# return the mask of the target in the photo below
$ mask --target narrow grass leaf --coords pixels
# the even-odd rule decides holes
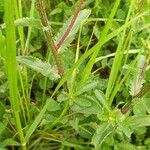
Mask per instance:
[[[45,106],[43,107],[41,111],[35,119],[33,123],[31,125],[27,131],[25,136],[25,140],[28,141],[31,136],[41,121],[47,109],[51,102],[49,98],[46,102]]]
[[[120,0],[116,0],[113,8],[110,15],[108,20],[103,30],[101,35],[99,36],[101,37],[99,41],[94,50],[94,52],[91,57],[88,63],[83,71],[83,76],[80,83],[80,89],[84,83],[88,78],[92,68],[95,62],[95,60],[101,48],[104,43],[105,39],[107,39],[107,35],[109,30],[111,27],[113,20],[113,19],[115,15],[117,10],[120,3]]]

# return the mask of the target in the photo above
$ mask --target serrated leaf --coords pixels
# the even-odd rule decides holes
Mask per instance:
[[[144,115],[142,116],[134,116],[128,117],[128,118],[124,120],[125,122],[123,123],[127,125],[125,126],[131,127],[129,128],[134,129],[140,127],[150,126],[150,115]]]
[[[50,101],[48,106],[47,109],[49,111],[55,111],[60,110],[60,105],[54,100],[50,98],[51,99],[47,99]]]
[[[123,124],[119,124],[118,129],[121,131],[129,138],[131,137],[131,135],[133,132],[129,127]]]
[[[14,25],[15,23],[15,26],[31,27],[37,28],[40,29],[42,27],[40,23],[40,20],[38,19],[26,17],[22,17],[24,18],[20,18],[16,20],[15,19]],[[1,25],[1,28],[4,29],[5,27],[5,23]]]
[[[100,125],[97,129],[95,133],[92,138],[92,144],[94,144],[95,148],[99,150],[102,144],[109,135],[113,132],[114,128],[112,125],[113,124],[104,123]]]
[[[134,105],[133,109],[133,113],[136,115],[141,116],[146,115],[146,108],[143,102],[143,100],[140,100],[139,102]]]
[[[85,96],[80,96],[73,99],[73,101],[74,101],[72,106],[71,106],[73,110],[74,111],[79,113],[88,114],[98,114],[100,113],[102,109],[100,105],[97,101],[98,100],[96,100],[90,96],[87,96],[83,95]]]
[[[32,69],[35,71],[36,71],[47,77],[51,80],[57,80],[59,77],[60,79],[60,77],[57,72],[56,68],[52,67],[49,63],[45,62],[44,62],[41,60],[37,58],[30,56],[18,56],[17,59],[18,62],[23,64]]]
[[[130,91],[129,91],[132,96],[135,96],[140,92],[144,82],[144,78],[147,65],[146,57],[143,55],[139,55],[137,59],[137,63],[135,67],[136,69],[136,71],[133,76],[131,81],[130,82]]]
[[[95,90],[94,92],[96,97],[105,108],[110,111],[109,105],[105,96],[103,92],[99,90]]]
[[[80,11],[74,24],[71,30],[68,35],[65,39],[63,43],[61,45],[61,50],[63,50],[73,41],[78,30],[80,26],[89,16],[91,12],[91,10],[85,9],[81,11]],[[65,33],[67,29],[70,24],[72,17],[64,24],[64,25],[60,30],[59,35],[54,39],[56,39],[55,42],[56,40],[56,45],[58,44],[60,40],[63,36]]]

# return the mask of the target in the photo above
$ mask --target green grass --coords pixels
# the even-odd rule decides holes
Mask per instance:
[[[123,148],[124,150],[134,149],[150,150],[150,136],[149,132],[150,118],[150,95],[149,91],[150,81],[150,71],[149,67],[150,51],[149,43],[150,37],[150,32],[149,13],[150,4],[149,0],[132,1],[114,0],[116,1],[103,0],[87,1],[83,2],[82,9],[78,4],[83,0],[73,1],[49,1],[45,0],[41,1],[18,1],[0,0],[0,17],[1,21],[0,38],[0,149],[27,149],[37,150],[41,149],[64,150],[78,149],[92,150],[97,149],[108,150],[113,149],[118,150]],[[60,44],[59,48],[56,46]]]
[[[14,115],[15,123],[20,140],[22,149],[26,149],[26,142],[24,136],[23,130],[21,122],[20,114],[19,114],[21,110],[20,107],[20,101],[18,97],[19,91],[18,92],[17,79],[18,81],[17,74],[17,70],[16,53],[16,40],[14,22],[14,6],[13,8],[14,3],[10,1],[5,1],[5,14],[6,32],[6,63],[8,80],[8,84],[10,96],[10,100],[12,111]]]

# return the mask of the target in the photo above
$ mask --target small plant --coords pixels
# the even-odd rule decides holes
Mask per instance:
[[[41,149],[64,150],[84,150],[105,150],[116,149],[132,150],[141,149],[146,150],[150,149],[149,129],[150,123],[150,89],[149,46],[149,1],[144,0],[138,1],[125,1],[119,0],[111,1],[105,0],[85,1],[81,0],[63,1],[60,0],[52,1],[43,0],[21,1],[0,0],[0,19],[1,23],[0,34],[0,149],[4,150],[9,149],[37,150]]]

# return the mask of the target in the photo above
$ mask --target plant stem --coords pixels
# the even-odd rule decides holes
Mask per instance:
[[[132,100],[130,101],[124,106],[123,107],[121,110],[122,114],[126,114],[129,110],[131,110],[135,103],[136,102],[145,95],[150,92],[149,90],[150,88],[150,83],[146,83],[140,92],[135,96],[134,96]]]
[[[16,38],[15,34],[14,17],[14,1],[6,0],[5,1],[5,14],[6,32],[6,62],[8,81],[9,89],[11,108],[12,108],[15,120],[15,124],[20,138],[21,144],[23,150],[26,150],[26,142],[24,136],[23,130],[21,122],[20,113],[19,115],[20,109],[20,103],[18,97],[18,92],[17,79],[17,75],[16,58]]]
[[[59,49],[65,40],[66,38],[69,34],[76,20],[81,9],[82,5],[84,1],[85,0],[79,0],[78,5],[75,12],[73,17],[71,21],[69,26],[68,27],[66,31],[59,41],[56,45],[57,49]]]
[[[43,26],[43,29],[45,34],[50,48],[52,52],[55,59],[58,70],[59,75],[62,77],[64,73],[64,70],[62,65],[61,62],[60,54],[58,52],[52,37],[52,34],[48,28],[49,28],[49,25],[45,10],[45,8],[42,0],[37,0],[37,6],[39,11],[41,22]]]

